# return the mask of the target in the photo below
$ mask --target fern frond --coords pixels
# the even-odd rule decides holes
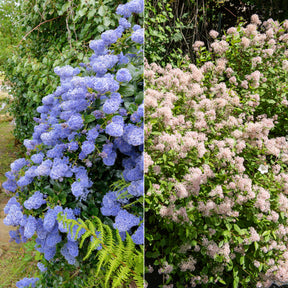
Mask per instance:
[[[113,191],[115,191],[119,190],[119,191],[123,190],[128,187],[129,187],[131,183],[130,182],[126,182],[125,178],[124,177],[122,173],[122,178],[119,180],[114,182],[110,185],[110,189]]]
[[[83,259],[84,262],[88,257],[89,259],[89,257],[94,250],[101,245],[101,243],[100,239],[96,238],[98,237],[93,237],[92,240],[91,239],[88,247],[86,256]]]
[[[125,247],[124,260],[129,261],[129,260],[133,259],[133,255],[135,252],[135,245],[131,237],[127,232],[126,235],[127,233],[126,239],[126,243],[127,243]]]
[[[119,270],[115,278],[113,278],[114,280],[112,284],[112,288],[120,287],[123,283],[127,283],[131,275],[130,270],[126,265],[126,267],[122,266]]]
[[[98,253],[98,263],[96,269],[96,274],[95,274],[97,277],[100,271],[101,267],[105,266],[104,263],[107,263],[111,257],[111,251],[108,250],[110,249],[101,249]]]
[[[83,228],[80,226],[79,226],[76,231],[75,238],[76,239],[78,239],[78,236],[80,232]]]
[[[94,233],[97,230],[99,233],[100,231],[100,236],[102,239],[103,242],[106,236],[106,233],[104,231],[104,227],[108,225],[103,224],[99,218],[98,217],[94,217],[94,218],[97,223],[96,222],[97,226],[97,229],[96,229],[94,225],[94,230],[95,228]],[[97,235],[94,235],[94,237],[96,236],[97,238]]]
[[[94,232],[95,227],[93,223],[92,223],[88,218],[85,222],[87,226],[90,231]]]
[[[79,246],[81,248],[82,248],[85,240],[92,235],[90,231],[87,231],[82,235],[81,240]]]
[[[111,280],[111,275],[116,272],[119,267],[121,263],[121,261],[118,256],[117,258],[111,258],[108,264],[109,265],[109,269],[105,275],[105,288],[110,288],[108,284],[109,284],[109,280]],[[131,270],[126,266],[128,268],[129,272]]]
[[[137,287],[142,288],[144,287],[144,283],[143,276],[139,275],[134,275],[133,278],[134,281],[137,286]]]
[[[115,246],[115,240],[114,240],[111,228],[107,225],[102,225],[104,226],[104,230],[102,235],[106,236],[105,237],[103,240],[106,244],[108,247],[112,247]]]
[[[123,253],[124,244],[120,235],[119,231],[117,229],[116,232],[116,236],[117,246],[114,246],[114,251],[116,254],[119,250],[120,251]]]
[[[88,227],[87,227],[85,222],[80,218],[77,219],[79,223],[84,229],[88,229]]]
[[[134,281],[138,288],[142,288],[144,284],[143,276],[144,258],[143,260],[144,251],[143,246],[138,246],[136,247],[130,235],[126,232],[126,240],[123,242],[118,230],[114,231],[107,225],[103,224],[101,220],[97,217],[93,217],[93,220],[88,220],[84,221],[80,219],[67,219],[66,215],[60,215],[59,218],[73,234],[73,228],[77,226],[76,236],[77,238],[82,228],[85,229],[85,233],[81,237],[79,247],[82,248],[87,238],[89,238],[89,242],[84,260],[88,259],[95,250],[97,250],[95,255],[97,259],[97,264],[88,282],[86,287],[95,287],[116,288],[125,286]]]

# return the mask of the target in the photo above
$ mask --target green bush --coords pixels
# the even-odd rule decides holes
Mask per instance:
[[[145,56],[149,62],[154,62],[161,63],[163,66],[167,61],[174,62],[182,59],[182,51],[179,49],[175,49],[172,43],[179,43],[183,39],[180,27],[184,25],[179,20],[174,18],[172,6],[168,0],[151,2],[153,1],[146,1],[145,12]]]

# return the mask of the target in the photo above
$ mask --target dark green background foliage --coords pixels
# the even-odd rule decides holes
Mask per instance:
[[[184,55],[188,54],[194,63],[195,59],[192,47],[193,43],[198,40],[203,41],[208,47],[213,39],[209,35],[209,31],[213,29],[221,33],[230,27],[235,26],[240,22],[249,22],[251,15],[256,13],[262,21],[272,18],[281,22],[288,18],[288,2],[284,0],[263,1],[259,0],[194,0],[146,0],[145,5],[145,56],[149,63],[155,62],[164,66],[168,63],[178,66],[183,62]]]
[[[32,118],[39,115],[35,109],[41,105],[41,99],[45,96],[52,93],[59,84],[59,78],[54,72],[54,67],[68,65],[76,66],[81,62],[86,62],[92,51],[89,47],[89,41],[98,37],[103,31],[116,28],[118,24],[118,17],[115,13],[116,7],[120,4],[128,1],[114,0],[106,0],[102,1],[88,0],[75,0],[71,1],[61,0],[29,0],[27,1],[21,1],[19,23],[18,28],[20,31],[22,38],[13,56],[5,64],[5,70],[7,78],[13,83],[13,95],[15,99],[12,109],[16,122],[15,136],[21,143],[25,139],[31,137],[35,123]]]

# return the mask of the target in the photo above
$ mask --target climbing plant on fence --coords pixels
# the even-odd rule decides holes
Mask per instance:
[[[22,29],[22,39],[14,49],[15,53],[5,64],[5,70],[7,78],[13,83],[13,95],[15,99],[12,111],[16,121],[16,128],[14,132],[17,139],[22,142],[27,138],[31,137],[34,124],[33,119],[36,115],[36,109],[41,103],[41,99],[46,95],[53,92],[59,84],[59,78],[53,73],[53,69],[57,66],[83,62],[87,62],[88,58],[91,54],[89,47],[89,41],[99,36],[104,30],[115,28],[118,22],[119,16],[113,13],[118,5],[122,2],[109,0],[101,1],[88,1],[72,0],[74,1],[54,0],[49,1],[43,0],[38,1],[32,0],[27,1],[21,1],[20,10],[20,18],[18,24],[20,29]]]
[[[17,287],[27,287],[31,284],[40,287],[128,287],[132,281],[138,287],[143,287],[143,191],[143,144],[144,138],[142,118],[143,114],[143,52],[144,32],[142,26],[143,2],[139,0],[134,0],[128,3],[119,5],[115,14],[122,16],[116,29],[104,31],[99,39],[91,41],[89,45],[93,52],[92,56],[75,68],[71,66],[56,67],[54,71],[60,78],[60,85],[52,92],[42,99],[42,105],[36,109],[40,114],[31,139],[24,140],[24,144],[27,149],[27,157],[16,160],[11,165],[11,171],[6,173],[8,179],[2,185],[12,196],[4,210],[7,215],[3,223],[19,228],[9,234],[18,243],[34,237],[38,252],[39,268],[42,272],[41,277],[25,278],[17,283]],[[136,18],[140,25],[133,23]],[[140,15],[134,18],[134,13]]]

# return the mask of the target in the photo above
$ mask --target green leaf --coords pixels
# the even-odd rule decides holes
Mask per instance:
[[[240,227],[236,224],[232,225],[234,226],[235,231],[239,233],[239,235],[244,235],[245,233],[242,228],[241,230]]]
[[[239,286],[239,280],[240,280],[238,276],[236,276],[235,278],[234,276],[233,283],[233,288],[238,288]]]
[[[111,23],[110,19],[105,17],[103,23],[105,26],[109,27]]]
[[[133,103],[129,102],[125,102],[124,105],[125,107],[131,114],[135,112],[136,110],[137,112],[137,107],[138,109],[137,105],[136,105]]]
[[[181,33],[179,32],[177,33],[176,33],[173,35],[172,35],[171,39],[176,42],[180,41],[180,39],[181,41],[183,37]]]
[[[104,17],[106,13],[105,9],[106,11],[105,6],[101,5],[103,6],[100,6],[99,10],[98,8],[98,14],[103,17],[103,15]]]
[[[161,255],[159,252],[160,251],[151,252],[149,251],[145,253],[145,256],[149,258],[156,258]]]
[[[97,27],[97,31],[101,33],[107,28],[103,25],[98,25]]]
[[[61,14],[57,13],[60,15],[63,15],[68,9],[70,5],[70,2],[69,1],[65,3],[62,7],[61,12],[60,10]]]
[[[42,255],[39,251],[35,251],[35,260],[37,261],[41,261],[43,257],[43,253]]]
[[[87,10],[87,8],[82,8],[84,9],[79,9],[77,12],[77,14],[81,17],[82,17],[86,14]]]
[[[226,285],[226,283],[223,279],[219,279],[219,282],[222,284]]]
[[[223,232],[223,236],[230,237],[231,237],[231,232],[226,230],[226,231]]]
[[[277,102],[275,100],[271,99],[266,99],[265,102],[267,102],[269,104],[274,104]]]
[[[90,123],[96,120],[95,116],[91,114],[87,115],[84,116],[85,122],[86,123]]]
[[[87,15],[87,17],[89,20],[96,14],[97,10],[95,9],[91,9]]]
[[[234,266],[233,271],[233,288],[238,288],[239,281],[238,270],[237,266]]]
[[[135,98],[135,103],[138,104],[142,104],[144,98],[144,94],[142,90],[141,92],[138,93]]]
[[[118,92],[124,97],[126,97],[133,96],[135,92],[135,88],[134,85],[130,84],[126,84],[125,86],[121,86]]]

